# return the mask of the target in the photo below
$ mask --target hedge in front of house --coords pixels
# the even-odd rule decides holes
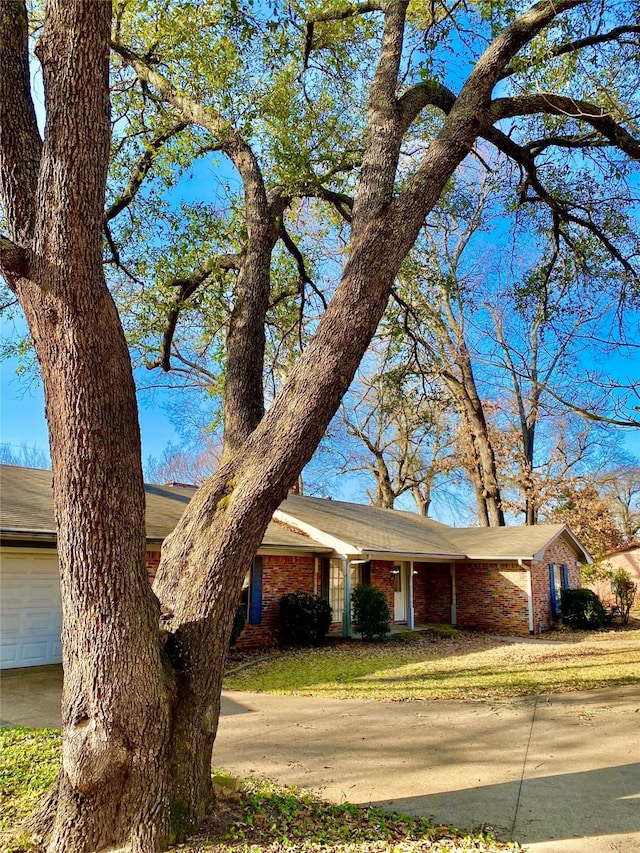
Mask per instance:
[[[311,646],[321,644],[324,640],[332,621],[332,609],[328,602],[318,596],[302,592],[294,592],[285,595],[279,600],[280,627],[286,642],[293,645]]]
[[[607,620],[606,611],[597,595],[591,589],[578,588],[576,589],[563,589],[561,596],[561,610],[564,623],[573,628],[592,630],[599,630],[603,628]]]
[[[390,624],[391,618],[388,604],[385,596],[381,591],[369,586],[360,586],[353,590],[351,597],[353,617],[353,624],[356,631],[361,634],[362,638],[369,641],[375,639],[382,640],[390,631]]]

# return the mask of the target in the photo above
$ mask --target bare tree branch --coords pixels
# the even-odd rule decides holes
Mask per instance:
[[[492,101],[487,114],[488,123],[493,124],[502,119],[542,113],[566,117],[591,126],[622,151],[635,160],[640,159],[640,140],[635,139],[623,126],[616,122],[609,111],[595,104],[551,93],[542,93],[531,95],[523,95],[511,98],[499,98]]]
[[[595,46],[620,39],[621,36],[640,33],[640,26],[636,25],[625,25],[613,29],[605,33],[596,34],[572,41],[567,42],[557,46],[550,51],[550,56],[558,57],[570,53],[576,53],[585,48]],[[513,68],[508,67],[501,76],[503,79],[515,73]]]
[[[115,217],[132,202],[153,165],[158,154],[165,144],[189,125],[185,121],[180,121],[174,123],[164,131],[158,134],[151,140],[147,144],[146,150],[132,171],[127,185],[119,197],[105,210],[105,221],[108,222]]]
[[[538,176],[537,169],[534,156],[525,148],[521,147],[501,131],[494,128],[483,131],[484,138],[493,143],[497,148],[505,153],[515,162],[522,166],[527,176],[527,183],[535,192],[540,200],[548,205],[551,210],[556,212],[563,221],[578,225],[591,233],[599,240],[609,253],[636,281],[640,281],[640,275],[633,265],[624,256],[602,229],[590,219],[572,212],[568,207],[553,196],[544,186]],[[523,193],[521,201],[528,201],[527,197]]]

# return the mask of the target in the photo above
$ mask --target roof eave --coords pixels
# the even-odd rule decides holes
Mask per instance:
[[[269,555],[273,556],[284,555],[293,555],[300,554],[304,555],[323,554],[329,554],[333,553],[333,549],[325,546],[312,544],[308,546],[302,546],[266,544],[259,546],[257,553],[260,555]]]
[[[585,564],[592,564],[595,560],[580,542],[572,531],[569,526],[565,525],[544,545],[544,547],[534,555],[532,559],[537,562],[542,560],[547,549],[559,538],[563,536],[569,538],[574,547],[577,556],[583,555]]]
[[[409,560],[417,562],[436,561],[440,562],[444,561],[459,560],[467,559],[466,555],[458,554],[427,552],[420,552],[384,551],[366,548],[364,545],[361,552],[372,560],[392,560],[396,559],[405,561]]]

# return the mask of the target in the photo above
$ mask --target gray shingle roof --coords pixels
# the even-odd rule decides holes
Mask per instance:
[[[449,539],[450,528],[438,522],[421,517],[414,513],[330,500],[326,500],[296,495],[290,495],[281,505],[279,511],[291,519],[292,523],[301,523],[338,539],[362,553],[413,554],[422,554],[426,556],[445,556],[462,558],[464,554]]]
[[[55,537],[55,525],[52,488],[52,471],[15,466],[0,465],[0,531],[7,537],[13,534],[23,539],[33,534],[36,538]],[[173,530],[195,491],[191,487],[161,486],[145,484],[146,506],[146,531],[148,540],[160,542]],[[328,551],[309,537],[292,531],[275,522],[271,522],[261,543],[263,548],[281,548],[315,552]]]
[[[453,528],[414,513],[290,494],[281,506],[263,537],[262,549],[283,549],[329,554],[333,547],[352,556],[361,554],[406,556],[407,559],[437,559],[532,560],[560,535],[580,557],[588,560],[588,556],[565,525],[541,525],[533,527],[473,528]],[[0,465],[0,530],[7,538],[11,535],[54,538],[55,534],[51,471]],[[145,485],[147,539],[161,541],[172,531],[194,492],[190,487]]]
[[[525,526],[523,527],[477,528],[455,528],[450,531],[449,537],[462,552],[472,559],[505,560],[521,559],[528,560],[540,555],[549,544],[568,530],[564,524]]]
[[[294,522],[295,518],[309,532],[313,529],[340,540],[352,549],[345,552],[382,556],[386,554],[411,558],[472,559],[496,561],[505,560],[530,560],[540,556],[546,547],[560,536],[574,549],[579,557],[588,560],[588,555],[565,525],[539,525],[531,527],[473,528],[453,528],[414,513],[330,500],[291,495],[280,505],[280,511]]]

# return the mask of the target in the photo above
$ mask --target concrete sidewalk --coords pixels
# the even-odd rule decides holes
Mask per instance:
[[[307,788],[330,800],[369,803],[469,829],[490,825],[500,838],[517,840],[532,853],[640,853],[640,694],[635,686],[530,699],[495,702],[425,702],[385,703],[233,693],[223,694],[222,716],[213,759],[214,765],[242,776],[260,776]],[[6,722],[37,726],[59,726],[60,668],[3,672],[0,717]]]

